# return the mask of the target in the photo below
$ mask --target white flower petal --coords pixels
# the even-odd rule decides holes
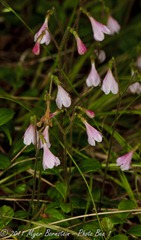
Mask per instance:
[[[113,76],[113,75],[110,69],[109,69],[103,81],[101,89],[106,93],[104,94],[109,94],[110,92],[110,90],[113,94],[117,94],[119,89],[118,86],[118,85],[114,77]]]
[[[99,51],[96,50],[94,51],[100,63],[104,62],[106,58],[106,54],[105,53],[103,50],[99,50]]]
[[[68,93],[59,85],[58,86],[58,91],[56,99],[56,103],[59,109],[63,108],[61,107],[63,106],[68,108],[69,106],[70,108],[71,103],[71,99]]]
[[[109,16],[108,19],[107,26],[110,30],[110,34],[113,35],[114,33],[118,33],[120,30],[120,26],[116,19],[115,19],[111,16]]]
[[[134,82],[136,83],[131,84],[129,87],[130,92],[134,94],[136,93],[139,94],[141,93],[141,84],[138,82]]]
[[[47,29],[48,29],[48,19],[46,18],[43,24],[39,30],[35,35],[34,38],[35,43],[41,35],[42,36],[39,42],[40,44],[44,44],[45,43],[47,45],[50,43],[51,39],[50,33],[49,33]]]
[[[89,124],[88,123],[87,121],[84,121],[85,127],[86,125],[86,130],[88,138],[88,143],[93,146],[95,146],[95,141],[100,142],[102,141],[102,134],[96,129]]]
[[[91,70],[86,80],[86,83],[88,87],[94,86],[95,87],[99,85],[100,83],[100,77],[95,67],[95,63],[93,62],[92,61]]]
[[[121,166],[120,167],[122,171],[129,170],[130,168],[131,162],[133,155],[133,153],[135,152],[131,151],[130,152],[125,154],[117,159],[116,162],[117,166]]]
[[[42,139],[41,137],[40,144],[40,148],[42,148],[45,143],[49,149],[51,145],[49,139],[49,126],[46,126],[43,132],[42,133],[42,137],[44,138],[42,143]]]
[[[92,27],[94,36],[94,39],[98,41],[103,41],[104,39],[104,33],[106,34],[110,34],[110,31],[107,26],[104,25],[97,21],[92,17],[89,17]]]
[[[55,166],[58,166],[60,164],[60,160],[53,154],[52,153],[48,148],[46,144],[44,144],[43,147],[43,152],[44,150],[43,155],[43,167],[44,171],[46,169],[51,169]]]
[[[26,130],[24,134],[23,141],[25,145],[30,145],[31,143],[35,144],[36,140],[36,129],[34,125],[32,124],[30,124],[28,128]]]

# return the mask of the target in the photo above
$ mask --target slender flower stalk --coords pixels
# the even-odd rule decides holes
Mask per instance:
[[[91,23],[93,32],[94,39],[97,41],[103,41],[104,39],[104,34],[110,34],[110,29],[108,27],[101,23],[97,21],[91,16],[89,16],[89,19]]]
[[[58,85],[58,90],[56,99],[56,103],[59,109],[62,109],[62,105],[63,106],[67,108],[70,107],[71,103],[71,99],[69,95],[61,86],[62,85]]]
[[[124,154],[126,155],[123,155],[116,160],[116,161],[117,166],[121,166],[120,167],[122,171],[129,170],[131,167],[131,162],[133,155],[134,151],[129,151],[131,152]]]
[[[110,35],[114,35],[112,34],[117,33],[120,31],[120,26],[116,19],[115,19],[110,15],[109,15],[107,23],[107,26],[110,30]]]
[[[91,66],[91,70],[86,80],[86,83],[88,87],[94,86],[95,87],[99,85],[100,83],[100,77],[95,67],[95,65],[94,61],[92,61]]]
[[[59,158],[58,158],[48,149],[47,144],[44,144],[43,147],[43,167],[44,171],[46,169],[51,169],[55,166],[56,166],[60,165],[60,161]]]
[[[102,135],[98,130],[93,127],[85,120],[83,120],[84,125],[85,125],[88,138],[88,142],[91,146],[95,146],[95,141],[100,142],[102,141]]]
[[[103,81],[102,85],[102,89],[106,95],[110,93],[111,91],[113,94],[117,94],[119,89],[118,86],[118,85],[112,73],[110,67]]]

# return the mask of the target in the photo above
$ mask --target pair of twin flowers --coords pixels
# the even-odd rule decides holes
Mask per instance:
[[[43,148],[43,169],[50,169],[60,164],[59,158],[54,155],[49,149],[51,145],[49,139],[49,125],[47,125],[45,120],[44,127],[38,131],[36,125],[33,123],[31,123],[25,132],[24,137],[24,144],[28,145],[32,144],[37,145],[38,149]],[[94,19],[85,9],[81,8],[81,11],[87,15],[91,23],[95,41],[100,41],[104,40],[104,34],[113,34],[120,30],[120,26],[116,20],[110,16],[108,18],[107,26],[106,26],[99,22]],[[39,31],[35,34],[34,41],[36,42],[32,50],[35,55],[39,55],[40,51],[40,44],[48,45],[51,40],[51,35],[48,28],[48,20],[50,16],[53,12],[53,10],[49,10],[44,22],[42,26]],[[106,94],[110,94],[110,90],[113,94],[118,94],[118,85],[112,73],[110,67],[103,81],[102,85],[102,89]],[[86,132],[88,137],[88,142],[91,146],[95,146],[95,142],[102,142],[102,134],[98,130],[93,127],[82,117],[80,118],[84,124],[86,128]],[[59,109],[61,109],[63,105],[65,107],[70,107],[71,103],[71,99],[68,93],[64,90],[60,84],[58,84],[58,91],[56,99],[56,103]],[[86,83],[88,87],[94,86],[95,87],[100,84],[100,77],[95,67],[94,61],[92,61],[91,70],[86,80]],[[130,152],[124,155],[117,159],[117,165],[121,167],[121,170],[129,170],[132,157],[134,151],[130,151]],[[74,36],[76,40],[78,53],[82,55],[86,53],[87,49],[75,30],[71,28],[68,28]],[[90,118],[94,118],[94,112],[83,108],[81,108]],[[48,114],[48,118],[51,118],[56,115],[55,113],[53,114]]]

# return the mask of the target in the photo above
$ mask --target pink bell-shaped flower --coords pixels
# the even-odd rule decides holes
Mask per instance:
[[[107,23],[107,26],[110,30],[110,35],[114,35],[112,34],[117,33],[120,31],[120,26],[116,19],[115,19],[111,16],[109,15]]]
[[[130,92],[134,94],[137,93],[137,94],[141,94],[141,84],[138,82],[134,82],[136,83],[131,84],[129,87]]]
[[[85,54],[87,51],[87,49],[85,45],[82,41],[78,35],[75,35],[75,37],[77,45],[78,54],[81,55]]]
[[[31,143],[35,145],[36,143],[37,141],[38,143],[39,137],[39,136],[35,126],[32,124],[30,124],[28,128],[26,130],[24,134],[23,141],[25,145],[30,145]]]
[[[88,142],[91,146],[95,146],[95,141],[100,142],[102,141],[102,135],[98,130],[93,127],[85,120],[83,122],[85,125],[88,138]]]
[[[50,43],[51,39],[51,38],[50,34],[48,30],[48,20],[49,16],[48,15],[45,19],[45,20],[43,24],[39,30],[35,35],[34,37],[34,41],[36,42],[32,50],[32,51],[35,55],[39,55],[40,53],[40,44],[44,44],[44,42],[46,46],[47,45]]]
[[[49,126],[46,126],[43,132],[42,131],[42,135],[40,141],[40,147],[42,148],[45,143],[49,149],[51,145],[49,139]]]
[[[62,105],[63,106],[67,108],[70,107],[71,103],[71,99],[69,95],[61,86],[62,85],[58,85],[58,90],[56,99],[56,103],[59,109],[62,109]]]
[[[98,50],[100,51],[96,50],[94,51],[100,63],[104,62],[106,58],[106,55],[104,50]]]
[[[85,109],[83,108],[84,111],[86,115],[90,118],[94,118],[95,117],[95,113],[91,110]]]
[[[36,42],[32,50],[32,51],[35,55],[39,55],[40,53],[40,43],[38,42]]]
[[[110,69],[109,69],[104,79],[102,84],[102,88],[101,88],[104,92],[106,95],[110,93],[110,90],[113,94],[117,94],[119,89],[118,86],[118,85]]]
[[[103,41],[104,39],[104,34],[110,34],[110,31],[108,27],[101,23],[97,21],[91,16],[89,16],[89,19],[91,23],[94,36],[94,39],[97,41]]]
[[[117,166],[121,166],[120,167],[122,171],[129,170],[130,168],[131,162],[133,155],[134,151],[129,151],[131,152],[124,154],[126,155],[123,155],[116,160],[116,161]]]
[[[43,24],[37,33],[35,34],[34,39],[35,43],[37,41],[39,37],[41,37],[40,42],[40,44],[44,44],[44,42],[46,46],[47,45],[50,43],[51,39],[50,33],[48,31],[48,17],[46,17],[44,23]]]
[[[136,61],[136,64],[139,69],[141,69],[141,55],[139,56],[138,57]]]
[[[48,149],[47,144],[44,144],[43,147],[43,167],[44,171],[46,169],[51,169],[55,166],[56,166],[60,165],[60,161],[59,158],[58,158]]]
[[[100,77],[95,67],[95,64],[92,60],[91,69],[91,70],[86,80],[86,83],[88,87],[94,86],[95,87],[99,85],[100,83]]]

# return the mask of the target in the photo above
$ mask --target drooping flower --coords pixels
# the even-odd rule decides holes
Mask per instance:
[[[104,62],[106,58],[106,55],[104,50],[98,50],[100,51],[96,50],[94,51],[100,63]]]
[[[81,55],[85,54],[87,51],[87,49],[85,45],[77,34],[75,35],[74,35],[76,40],[77,46],[78,54]]]
[[[38,135],[38,133],[35,126],[32,124],[30,124],[28,128],[26,130],[24,134],[23,141],[25,145],[30,145],[31,143],[35,145],[39,138]]]
[[[100,142],[102,141],[102,135],[98,130],[93,127],[85,120],[83,122],[85,125],[88,138],[88,142],[91,146],[95,146],[95,141]]]
[[[49,139],[49,126],[46,126],[43,132],[42,133],[41,139],[40,143],[41,141],[40,145],[41,149],[45,143],[49,149],[51,145]]]
[[[41,37],[40,42],[40,44],[44,44],[44,42],[46,46],[47,45],[50,43],[51,39],[50,32],[49,34],[48,27],[48,15],[45,19],[45,20],[43,24],[37,33],[35,34],[34,39],[35,43],[37,41],[39,37]]]
[[[131,166],[129,165],[131,165],[131,161],[133,156],[134,151],[129,151],[131,152],[124,154],[126,155],[123,155],[116,160],[116,163],[118,167],[119,165],[122,171],[129,170]]]
[[[95,87],[99,85],[100,83],[100,77],[95,67],[95,64],[92,60],[91,69],[91,70],[86,80],[86,83],[88,87],[94,86]]]
[[[32,50],[32,51],[35,55],[39,55],[40,53],[40,43],[38,42],[36,42]]]
[[[116,19],[115,19],[110,15],[109,15],[107,23],[107,26],[110,30],[110,35],[114,35],[112,34],[117,33],[120,31],[120,26]]]
[[[93,32],[94,36],[93,34],[95,40],[98,41],[103,41],[104,39],[104,33],[106,34],[110,34],[110,31],[108,27],[101,23],[97,21],[91,16],[89,16],[89,19],[91,23]]]
[[[61,86],[62,85],[58,85],[58,90],[56,99],[56,103],[59,109],[62,109],[62,105],[63,106],[67,108],[70,107],[71,103],[71,99],[69,95]]]
[[[55,166],[56,166],[60,165],[60,161],[59,158],[58,158],[48,149],[47,144],[44,144],[43,147],[43,167],[44,171],[46,169],[51,169]]]
[[[141,84],[138,82],[134,82],[136,83],[131,84],[129,87],[130,92],[134,94],[136,93],[139,94],[141,93]]]
[[[118,85],[112,73],[110,67],[104,79],[102,84],[102,88],[101,88],[105,93],[106,95],[110,93],[110,90],[113,94],[117,94],[119,89],[118,86]]]
[[[141,56],[138,56],[136,63],[137,66],[140,70],[141,66]]]
[[[94,118],[95,114],[92,110],[84,109],[83,107],[84,111],[89,118]]]
[[[36,42],[32,50],[32,51],[35,55],[39,55],[40,51],[40,44],[44,44],[44,42],[46,46],[47,45],[50,43],[51,39],[50,32],[49,34],[48,27],[48,20],[49,16],[47,15],[43,24],[39,30],[35,35],[34,38],[34,42]]]

